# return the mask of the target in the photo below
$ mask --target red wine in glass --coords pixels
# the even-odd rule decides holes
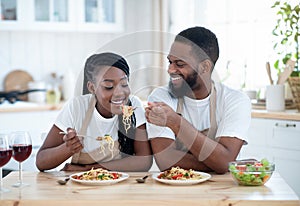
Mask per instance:
[[[31,138],[29,132],[25,131],[16,131],[18,132],[13,132],[10,137],[11,143],[11,147],[13,151],[13,153],[12,155],[15,160],[19,162],[19,181],[15,184],[12,186],[17,187],[21,187],[29,185],[30,184],[24,183],[23,184],[22,177],[22,165],[21,163],[27,159],[30,155],[32,151],[32,145]]]
[[[14,159],[19,162],[22,162],[27,159],[30,155],[32,151],[32,145],[16,144],[15,143],[12,147],[14,155],[13,156]]]
[[[9,190],[5,188],[3,188],[2,175],[2,168],[4,165],[8,163],[11,158],[12,154],[12,150],[9,146],[8,141],[8,136],[5,134],[0,134],[0,194],[5,192],[9,192]]]
[[[0,148],[0,167],[2,167],[6,164],[8,163],[11,158],[12,154],[12,150],[10,149],[8,149]]]

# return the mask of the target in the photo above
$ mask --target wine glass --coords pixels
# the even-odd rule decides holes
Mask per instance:
[[[19,187],[28,186],[29,184],[23,182],[22,179],[22,165],[21,163],[29,157],[32,151],[32,143],[31,138],[29,132],[25,131],[19,131],[11,133],[10,139],[11,141],[11,147],[13,152],[12,156],[15,160],[19,162],[19,181],[15,184],[12,185],[15,187]]]
[[[12,150],[9,146],[8,141],[8,135],[4,134],[0,134],[0,194],[6,192],[10,191],[9,190],[5,188],[3,188],[2,175],[2,167],[7,163],[8,163],[12,155]]]

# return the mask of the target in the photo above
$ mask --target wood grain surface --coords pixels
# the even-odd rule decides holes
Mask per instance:
[[[232,179],[229,173],[222,175],[211,174],[212,178],[205,182],[196,185],[184,186],[177,186],[162,184],[149,177],[144,185],[135,181],[136,178],[152,174],[147,172],[135,173],[129,173],[130,177],[125,181],[115,184],[107,186],[89,186],[80,184],[70,181],[65,185],[60,185],[55,182],[59,179],[64,179],[66,174],[71,173],[57,172],[46,173],[32,172],[23,172],[24,182],[30,183],[30,186],[21,189],[10,186],[18,180],[18,172],[13,172],[4,178],[4,187],[9,187],[10,193],[0,194],[0,205],[10,206],[11,205],[28,205],[32,206],[39,205],[64,205],[68,206],[85,205],[107,205],[111,206],[116,205],[128,206],[141,205],[145,206],[172,205],[188,206],[201,205],[245,205],[249,206],[258,205],[276,205],[280,206],[285,205],[300,205],[299,199],[294,192],[281,177],[276,171],[269,181],[263,186],[238,186]]]
[[[269,112],[266,110],[252,110],[252,118],[261,118],[270,119],[287,120],[300,121],[300,112],[299,112],[296,110],[288,110],[281,112]]]

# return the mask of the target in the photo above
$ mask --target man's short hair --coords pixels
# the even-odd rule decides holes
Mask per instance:
[[[198,60],[203,60],[203,50],[205,53],[215,65],[219,57],[219,47],[217,38],[215,34],[206,28],[197,26],[198,27],[192,27],[182,31],[180,33],[176,35],[175,40],[176,41],[185,43],[191,45],[194,53],[196,53],[196,57],[200,59]]]

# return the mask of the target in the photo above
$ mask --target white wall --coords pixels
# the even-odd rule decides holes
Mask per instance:
[[[34,80],[45,80],[51,72],[55,72],[60,75],[64,75],[67,70],[71,70],[77,75],[81,70],[87,57],[103,47],[109,45],[114,41],[120,39],[129,34],[139,31],[153,30],[155,26],[152,20],[153,0],[125,0],[124,3],[124,32],[120,33],[92,33],[60,32],[19,31],[2,31],[0,30],[0,91],[4,89],[2,83],[6,75],[13,70],[18,69],[22,69],[27,71],[33,76]],[[140,66],[140,62],[143,62],[143,66],[147,65],[147,62],[152,65],[152,60],[148,59],[143,55],[132,56],[127,58],[131,66]],[[144,77],[138,78],[133,77],[134,81],[145,82],[147,79],[145,74]],[[141,38],[140,40],[136,40],[135,44],[141,44],[150,43]],[[136,88],[140,88],[141,83],[135,82]],[[121,48],[125,46],[124,45],[112,45]],[[135,45],[127,45],[125,41],[126,48]],[[125,57],[130,55],[127,53]]]

